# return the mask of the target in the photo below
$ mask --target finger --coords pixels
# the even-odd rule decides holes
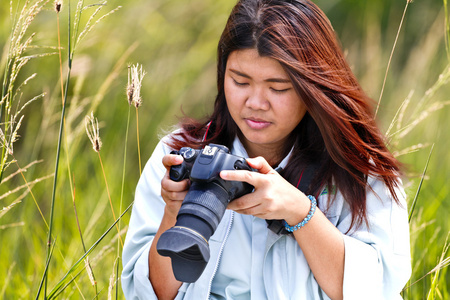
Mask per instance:
[[[263,203],[259,203],[252,205],[245,205],[241,206],[237,204],[233,204],[233,200],[228,206],[227,208],[236,212],[240,214],[248,215],[252,215],[263,219],[267,219],[268,213],[270,216],[270,211],[268,211],[265,207]]]
[[[243,209],[235,209],[229,208],[237,213],[245,215],[251,215],[256,216],[258,215],[259,205],[258,205],[256,206],[255,206]]]
[[[273,216],[273,210],[270,205],[268,206],[264,199],[262,202],[260,197],[256,197],[252,194],[248,194],[241,197],[232,201],[228,204],[227,208],[241,214],[248,215],[252,215],[264,219],[268,219],[268,217]]]
[[[244,170],[224,170],[220,172],[220,177],[225,180],[232,181],[237,181],[246,182],[254,186],[255,186],[260,182],[262,174],[255,172]]]
[[[164,200],[165,200],[166,204],[170,201],[171,202],[176,201],[180,203],[178,204],[176,204],[181,206],[181,202],[185,199],[187,192],[188,191],[180,192],[174,192],[165,190],[161,190],[161,195]]]
[[[255,209],[261,205],[259,202],[255,203],[251,200],[254,200],[249,196],[245,195],[228,203],[228,204],[227,208],[233,210],[238,213],[248,215],[246,214],[251,214]]]
[[[162,162],[166,169],[169,170],[171,166],[181,164],[183,161],[183,157],[180,155],[170,154],[163,156]]]
[[[272,172],[274,170],[270,165],[263,157],[259,156],[259,157],[247,159],[247,162],[250,166],[251,167],[259,171],[260,173],[265,174]]]
[[[184,199],[187,192],[180,192],[182,193],[176,192],[169,192],[162,190],[161,193],[162,197],[166,203],[165,210],[171,215],[175,218],[177,215],[182,205]]]
[[[167,171],[164,177],[161,182],[161,188],[167,191],[176,192],[180,192],[188,190],[188,189],[190,185],[190,181],[187,179],[183,180],[179,182],[174,181],[169,178],[169,174]]]
[[[167,203],[174,200],[177,201],[183,201],[188,191],[189,186],[190,184],[188,180],[184,180],[180,182],[176,182],[169,180],[171,179],[164,180],[164,178],[161,182],[161,195],[165,201]]]

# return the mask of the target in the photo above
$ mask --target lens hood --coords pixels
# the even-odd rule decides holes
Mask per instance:
[[[170,257],[172,262],[172,267],[175,278],[179,281],[193,283],[200,277],[206,266],[210,256],[209,246],[207,240],[201,235],[195,231],[187,227],[175,226],[163,233],[159,239],[157,245],[157,251],[160,255]]]

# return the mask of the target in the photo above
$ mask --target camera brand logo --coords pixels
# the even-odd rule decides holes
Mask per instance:
[[[205,146],[205,147],[202,152],[203,155],[212,156],[214,156],[217,151],[220,148],[215,147]]]

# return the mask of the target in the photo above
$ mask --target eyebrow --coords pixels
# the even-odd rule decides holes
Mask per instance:
[[[292,82],[288,79],[282,78],[269,78],[263,81],[266,81],[264,82],[282,83],[290,83]],[[253,79],[248,75],[246,74],[241,72],[234,69],[229,69],[229,70],[237,75],[248,79]]]

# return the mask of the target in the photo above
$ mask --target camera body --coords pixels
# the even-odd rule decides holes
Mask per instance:
[[[173,271],[176,279],[185,282],[195,282],[201,275],[209,259],[209,239],[215,231],[223,216],[229,202],[248,193],[252,192],[253,188],[250,184],[238,181],[227,181],[220,178],[220,171],[225,170],[243,170],[254,171],[247,163],[244,158],[230,154],[229,148],[222,145],[210,144],[199,150],[185,147],[171,153],[183,156],[183,164],[172,166],[169,172],[170,180],[181,181],[189,177],[191,185],[178,213],[176,225],[162,234],[157,244],[157,250],[160,255],[171,257]]]
[[[235,181],[226,181],[220,178],[220,171],[225,170],[244,170],[253,171],[244,158],[230,154],[229,150],[226,146],[214,144],[206,145],[202,150],[196,150],[185,146],[178,151],[173,151],[170,153],[180,155],[184,158],[183,164],[172,166],[169,173],[171,181],[181,181],[188,178],[193,182],[199,182],[208,183],[214,181],[228,191],[229,195],[230,201],[252,191],[253,187],[247,183]]]

